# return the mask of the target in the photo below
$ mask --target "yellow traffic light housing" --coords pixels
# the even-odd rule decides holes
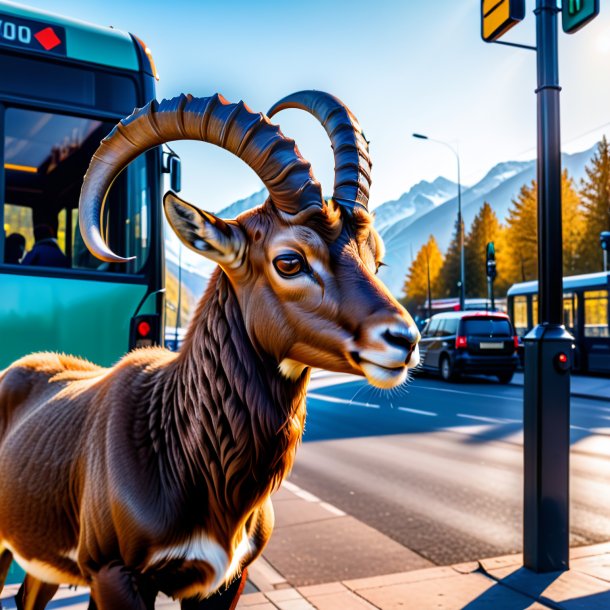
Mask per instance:
[[[484,41],[489,42],[493,42],[497,40],[507,32],[511,28],[525,18],[525,0],[481,0],[481,21],[482,27],[481,34]]]

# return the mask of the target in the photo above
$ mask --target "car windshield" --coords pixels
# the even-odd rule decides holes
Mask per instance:
[[[512,330],[509,321],[505,319],[484,318],[480,319],[467,319],[463,320],[463,331],[465,335],[507,336],[512,335]]]

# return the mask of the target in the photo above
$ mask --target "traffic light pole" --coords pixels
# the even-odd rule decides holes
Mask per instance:
[[[563,326],[561,195],[560,120],[557,43],[557,15],[559,11],[556,0],[536,0],[537,73],[538,159],[537,167],[538,197],[539,324],[524,338],[525,366],[524,411],[524,566],[536,572],[547,572],[569,569],[569,456],[570,384],[569,369],[573,339]]]

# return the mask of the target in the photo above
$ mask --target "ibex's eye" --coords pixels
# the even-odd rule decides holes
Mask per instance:
[[[274,260],[273,264],[280,275],[284,277],[292,277],[297,275],[306,269],[306,264],[303,258],[299,254],[294,253],[277,256]]]

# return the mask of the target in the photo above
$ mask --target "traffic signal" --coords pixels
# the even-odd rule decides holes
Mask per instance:
[[[610,251],[610,232],[608,231],[604,231],[600,233],[600,243],[602,250],[606,251]]]
[[[494,42],[525,17],[525,0],[482,0],[481,7],[481,23],[482,27],[481,34],[484,41],[489,42]]]
[[[562,26],[565,33],[572,34],[579,30],[587,24],[599,14],[600,6],[599,0],[562,0]]]
[[[492,281],[494,280],[497,274],[496,264],[495,257],[495,249],[494,242],[488,242],[486,250],[486,273],[488,278]]]

